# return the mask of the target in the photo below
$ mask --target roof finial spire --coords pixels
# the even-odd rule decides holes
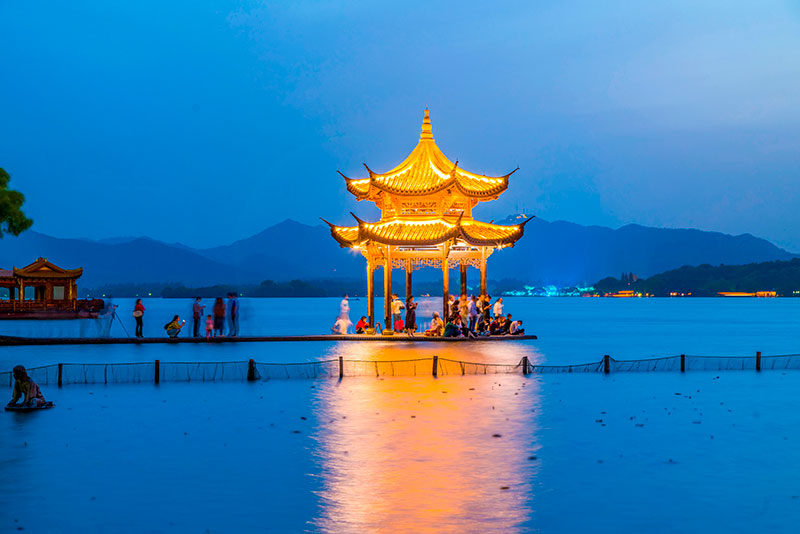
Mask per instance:
[[[422,129],[420,139],[433,139],[432,132],[432,128],[430,119],[429,114],[429,110],[426,108],[424,111],[424,116],[422,125]]]

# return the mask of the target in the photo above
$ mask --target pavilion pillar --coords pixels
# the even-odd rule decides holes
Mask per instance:
[[[464,262],[459,264],[460,280],[460,295],[467,295],[467,266]]]
[[[19,287],[19,295],[18,299],[20,302],[25,300],[24,299],[24,292],[25,288],[24,281],[20,280]]]
[[[375,332],[375,317],[374,286],[374,268],[373,263],[369,258],[367,261],[367,292],[369,328],[371,332]]]
[[[449,316],[449,267],[448,262],[449,250],[449,246],[445,243],[442,261],[443,285],[443,297],[442,320],[446,323]]]
[[[481,296],[487,296],[487,268],[486,247],[481,247],[481,257],[480,280],[480,290]]]
[[[413,265],[411,259],[406,259],[406,270],[405,268],[406,275],[406,303],[411,298],[413,294],[412,287],[412,275]]]
[[[384,269],[384,332],[393,333],[391,299],[392,290],[391,287],[391,273],[392,269],[391,248],[388,244],[386,247]]]

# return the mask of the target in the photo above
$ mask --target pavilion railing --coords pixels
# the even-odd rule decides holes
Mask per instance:
[[[737,370],[800,370],[800,354],[762,356],[760,352],[753,356],[736,356],[730,357],[679,355],[659,358],[635,360],[616,360],[607,355],[598,361],[574,365],[533,365],[526,356],[514,364],[481,363],[455,360],[437,357],[401,360],[351,360],[342,358],[300,363],[264,363],[253,360],[225,362],[163,362],[159,361],[130,363],[63,363],[28,368],[27,372],[36,383],[43,385],[137,383],[236,381],[250,381],[280,379],[365,377],[482,375],[513,374],[595,373],[646,372],[728,371]],[[13,386],[14,380],[11,372],[2,372],[0,376],[0,385]]]

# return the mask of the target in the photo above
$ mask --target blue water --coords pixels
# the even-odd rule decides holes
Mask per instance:
[[[279,380],[251,383],[181,383],[47,387],[44,393],[57,404],[56,409],[27,415],[6,413],[0,419],[0,531],[50,532],[532,532],[795,532],[800,516],[799,412],[793,408],[800,384],[799,371],[724,372],[471,376]],[[797,353],[800,300],[638,299],[507,299],[506,310],[524,319],[539,341],[484,344],[299,343],[200,345],[33,347],[2,348],[0,365],[87,361],[216,360],[304,361],[330,357],[397,359],[434,354],[476,361],[515,362],[524,354],[538,361],[571,363],[595,360],[608,353],[619,359],[683,353],[717,355]],[[277,300],[249,301],[241,328],[247,333],[280,333],[282,320],[298,333],[315,333],[328,327],[338,303],[328,299]],[[176,300],[146,303],[153,316],[175,307]],[[43,324],[3,323],[2,328],[37,329]],[[152,317],[152,336],[163,322]]]

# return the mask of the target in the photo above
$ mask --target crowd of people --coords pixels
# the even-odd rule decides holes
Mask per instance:
[[[434,311],[429,328],[423,331],[424,336],[453,337],[467,337],[507,335],[524,335],[523,321],[514,319],[510,313],[506,315],[502,296],[492,303],[491,296],[472,296],[462,295],[458,299],[453,295],[449,296],[449,316],[443,319],[439,313]],[[404,303],[396,294],[391,294],[391,328],[396,332],[403,332],[413,337],[418,331],[416,316],[417,305],[413,296],[409,296]],[[339,314],[330,331],[334,334],[368,334],[369,318],[363,315],[354,326],[350,319],[349,298],[346,294],[340,304]],[[381,324],[375,323],[377,331],[381,331]]]
[[[201,297],[196,297],[192,305],[192,337],[203,337],[204,330],[206,339],[219,336],[237,337],[239,333],[240,305],[236,293],[231,292],[226,295],[227,303],[221,297],[217,297],[211,307],[211,313],[205,314],[205,306]],[[135,338],[144,338],[143,327],[146,309],[141,299],[136,299],[132,315],[135,321]],[[186,322],[177,313],[164,327],[165,332],[171,339],[179,336]],[[110,330],[110,320],[107,326]]]

